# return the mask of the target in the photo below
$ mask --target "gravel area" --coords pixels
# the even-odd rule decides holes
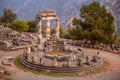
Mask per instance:
[[[52,77],[41,75],[37,75],[30,72],[25,72],[22,70],[18,68],[13,64],[12,67],[8,67],[12,70],[12,75],[10,76],[14,79],[12,80],[120,80],[120,55],[107,52],[93,49],[83,48],[84,49],[90,52],[94,52],[97,53],[99,51],[101,55],[109,61],[110,65],[108,66],[106,71],[95,74],[87,75],[89,76],[77,77]],[[11,56],[16,57],[16,56],[21,54],[22,52],[22,50],[14,51],[12,52],[11,50],[10,52],[2,51],[0,49],[0,56],[4,56],[3,57],[7,56]]]

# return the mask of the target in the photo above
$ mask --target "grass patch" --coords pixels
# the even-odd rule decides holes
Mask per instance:
[[[90,71],[83,74],[79,73],[73,73],[67,74],[69,73],[65,74],[56,73],[46,72],[42,72],[32,69],[29,68],[20,63],[20,56],[16,57],[14,62],[16,66],[20,68],[26,72],[28,71],[33,73],[37,75],[44,75],[54,77],[66,77],[67,76],[68,77],[79,76],[77,77],[89,75],[95,73],[99,72],[105,68],[106,64],[106,63],[101,67],[95,69]]]
[[[8,77],[6,78],[4,79],[6,80],[14,80],[12,78]]]

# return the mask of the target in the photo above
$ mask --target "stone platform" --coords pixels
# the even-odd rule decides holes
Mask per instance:
[[[71,50],[63,51],[55,51],[45,52],[42,50],[36,52],[32,52],[28,54],[25,54],[21,55],[20,60],[21,63],[25,66],[29,68],[34,69],[40,71],[46,72],[61,73],[77,73],[88,72],[97,68],[99,68],[104,65],[104,61],[103,58],[100,57],[99,54],[88,52],[81,50],[83,51],[77,51],[77,48],[72,48]],[[63,52],[65,53],[62,53]]]
[[[56,37],[51,37],[51,38],[46,40],[41,48],[42,49],[35,50],[31,50],[31,46],[30,48],[29,46],[20,58],[20,61],[23,65],[32,69],[38,70],[39,71],[59,73],[68,73],[85,72],[83,71],[88,72],[94,69],[98,68],[102,66],[104,62],[99,53],[100,52],[95,53],[87,52],[86,51],[79,48],[79,47],[67,45],[65,41],[64,40],[56,39],[54,38]]]
[[[25,58],[21,56],[20,58],[20,62],[25,66],[29,68],[44,72],[60,73],[84,73],[82,72],[86,73],[84,72],[90,72],[92,70],[102,67],[104,63],[103,60],[101,60],[98,62],[97,63],[93,62],[89,65],[84,64],[83,66],[79,66],[69,67],[64,67],[60,66],[62,67],[58,66],[60,67],[48,66],[43,65],[30,62],[26,60],[25,59]]]

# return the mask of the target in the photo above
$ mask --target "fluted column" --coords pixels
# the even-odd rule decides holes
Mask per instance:
[[[46,38],[49,39],[50,37],[50,20],[48,18],[46,21]]]
[[[59,28],[60,30],[60,24],[58,19],[56,19],[56,38],[59,39],[59,35],[60,33]]]
[[[38,38],[38,42],[39,44],[42,37],[42,23],[43,22],[39,21],[39,27],[38,34],[39,40]]]

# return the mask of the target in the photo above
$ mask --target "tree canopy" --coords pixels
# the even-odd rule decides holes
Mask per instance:
[[[103,6],[99,4],[101,3],[97,2],[94,1],[94,2],[88,5],[83,5],[83,6],[80,10],[80,15],[81,19],[78,19],[74,18],[73,23],[74,26],[76,26],[74,30],[74,27],[71,31],[70,29],[70,33],[72,37],[75,36],[75,39],[79,39],[90,40],[91,43],[94,44],[97,42],[100,43],[104,43],[109,44],[114,43],[114,33],[115,29],[114,24],[114,19],[113,15],[109,12],[108,12],[104,6]]]
[[[29,26],[29,28],[28,32],[37,32],[38,28],[37,30],[36,21],[34,20],[29,21],[27,22]]]
[[[11,9],[5,8],[4,10],[3,8],[3,13],[1,17],[1,21],[0,19],[1,23],[4,23],[5,26],[9,26],[7,25],[9,24],[13,21],[17,19],[17,14],[14,13]]]
[[[29,25],[24,21],[20,20],[16,20],[12,22],[10,27],[13,29],[21,32],[28,31],[29,27]]]

